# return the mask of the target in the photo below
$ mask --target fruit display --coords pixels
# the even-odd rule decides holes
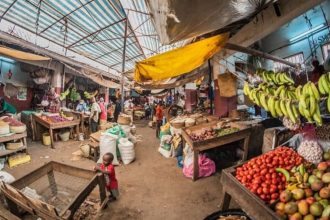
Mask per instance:
[[[61,102],[62,101],[65,100],[68,95],[70,94],[70,90],[68,88],[66,91],[61,93],[59,98]]]
[[[236,169],[236,178],[246,187],[252,192],[258,196],[267,203],[274,203],[279,197],[279,193],[283,191],[286,187],[286,184],[290,177],[289,171],[295,166],[299,165],[303,162],[303,158],[297,153],[293,149],[286,147],[279,147],[267,153],[254,158],[249,161]]]
[[[70,100],[74,102],[79,101],[81,98],[80,94],[78,93],[75,87],[73,87],[70,92],[69,97]]]
[[[323,151],[319,144],[318,145],[317,141],[309,140],[304,140],[299,146],[297,151],[299,155],[300,155],[307,161],[311,163],[316,164],[320,163],[322,161]]]
[[[69,121],[69,120],[58,115],[53,115],[51,116],[41,116],[41,118],[45,121],[49,123],[56,123]]]
[[[275,210],[278,215],[284,219],[316,219],[325,220],[330,218],[330,160],[330,153],[326,151],[324,159],[327,160],[315,165],[302,165],[298,168],[292,169],[290,173],[289,183],[287,186],[286,190],[280,193],[279,200],[275,206]]]
[[[235,127],[232,127],[228,128],[223,128],[218,130],[217,133],[217,137],[219,137],[233,133],[237,132],[241,129]]]
[[[88,99],[92,99],[91,98],[96,96],[98,94],[98,90],[93,91],[95,92],[90,93],[86,91],[84,91],[84,97]]]
[[[318,84],[318,89],[313,82],[308,82],[303,86],[299,85],[298,87],[294,87],[294,81],[285,73],[275,73],[271,71],[257,70],[256,75],[259,75],[263,80],[263,82],[256,86],[251,85],[247,82],[245,82],[243,89],[245,95],[248,96],[250,100],[267,111],[274,117],[285,117],[291,120],[293,124],[300,124],[299,118],[302,116],[310,123],[316,123],[316,125],[321,126],[322,124],[322,120],[319,107],[320,100],[328,98],[327,105],[329,113],[330,111],[330,73],[325,74],[320,77]],[[327,96],[322,98],[322,95]]]

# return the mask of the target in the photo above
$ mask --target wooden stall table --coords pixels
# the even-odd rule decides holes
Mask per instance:
[[[261,199],[251,192],[246,188],[236,179],[234,175],[235,171],[235,167],[231,167],[223,170],[221,176],[222,192],[220,210],[227,210],[229,207],[231,199],[234,199],[237,204],[251,219],[256,220],[280,220],[280,219],[273,210],[266,205]]]
[[[54,148],[55,148],[54,143],[54,137],[53,130],[67,128],[71,127],[75,127],[76,129],[76,133],[78,136],[79,132],[80,119],[75,119],[71,121],[67,121],[54,123],[51,123],[42,119],[42,118],[36,115],[33,115],[33,119],[32,121],[34,128],[35,131],[34,140],[40,140],[41,136],[41,132],[38,132],[39,130],[37,126],[42,126],[49,130],[49,132],[51,140],[51,147]]]
[[[26,141],[27,133],[25,132],[18,134],[13,134],[9,136],[6,136],[0,137],[0,143],[8,142],[14,140],[22,140],[23,144],[23,146],[17,149],[13,150],[0,150],[0,157],[6,156],[20,151],[25,151],[27,154],[27,143]]]
[[[240,161],[245,161],[247,159],[248,151],[248,146],[251,130],[250,132],[250,128],[240,128],[240,130],[236,132],[222,136],[209,139],[201,141],[195,142],[191,140],[190,136],[186,133],[185,129],[182,130],[183,144],[183,146],[185,146],[185,142],[192,148],[194,153],[193,162],[194,166],[193,177],[193,181],[197,180],[199,176],[198,156],[200,151],[204,151],[210,149],[216,148],[231,143],[241,140],[244,140],[243,147],[243,151],[242,160]],[[219,122],[217,121],[214,122],[206,123],[190,127],[188,129],[192,131],[214,126]]]

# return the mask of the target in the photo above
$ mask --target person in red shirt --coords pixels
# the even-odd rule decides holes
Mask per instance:
[[[102,97],[101,97],[98,104],[99,104],[100,110],[101,110],[100,117],[100,124],[105,124],[107,121],[107,114],[106,107],[104,102],[104,98]]]
[[[103,155],[103,163],[98,165],[94,167],[94,170],[100,172],[104,174],[106,184],[106,188],[107,190],[110,194],[110,200],[116,200],[119,196],[118,186],[118,182],[116,178],[115,169],[113,164],[112,163],[114,157],[112,153],[107,153]]]
[[[161,125],[162,127],[163,113],[162,104],[160,101],[158,105],[157,104],[156,113],[157,126],[156,129],[156,137],[159,138],[160,130]]]

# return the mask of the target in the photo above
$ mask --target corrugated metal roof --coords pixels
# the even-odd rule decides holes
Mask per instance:
[[[51,42],[61,46],[63,50],[73,52],[88,58],[96,62],[104,65],[108,68],[120,73],[121,71],[125,23],[126,16],[129,22],[128,27],[125,70],[129,70],[134,68],[135,62],[155,54],[165,51],[182,44],[182,42],[171,46],[164,46],[159,43],[159,39],[149,14],[148,9],[144,0],[48,0],[0,0],[0,19],[12,23],[21,28],[35,34],[35,38],[40,37],[47,39]]]

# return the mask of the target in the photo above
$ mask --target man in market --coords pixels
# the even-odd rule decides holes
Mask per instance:
[[[324,74],[325,71],[323,66],[321,65],[320,64],[318,60],[316,59],[315,58],[312,62],[313,69],[311,75],[310,80],[315,83],[317,83],[321,75]]]
[[[121,106],[120,99],[117,99],[115,103],[114,118],[114,122],[117,122],[119,114],[120,114],[121,110]]]
[[[87,106],[84,100],[82,98],[79,102],[79,103],[76,108],[76,111],[81,112],[83,112],[87,111]]]
[[[91,100],[92,104],[91,109],[90,120],[90,124],[91,132],[94,133],[98,131],[98,127],[99,115],[101,111],[100,107],[96,101],[95,97],[94,96]]]
[[[17,112],[16,108],[12,105],[9,103],[5,101],[3,97],[0,97],[0,115],[3,114],[7,113],[16,114]]]

